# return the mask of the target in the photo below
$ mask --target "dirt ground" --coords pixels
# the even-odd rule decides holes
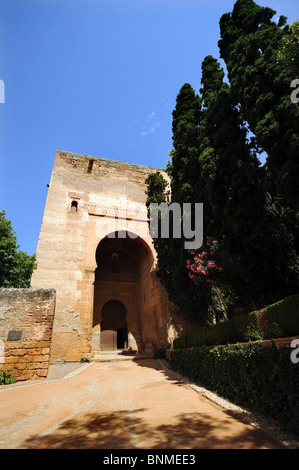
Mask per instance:
[[[162,367],[159,361],[152,359],[135,360],[129,361],[90,363],[77,370],[73,367],[73,373],[65,377],[59,370],[52,372],[54,379],[32,384],[24,383],[18,386],[3,386],[0,390],[0,449],[280,449],[281,445],[263,432],[243,423],[209,401],[204,399],[170,371]]]

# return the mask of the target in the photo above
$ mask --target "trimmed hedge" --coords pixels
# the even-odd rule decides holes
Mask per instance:
[[[273,416],[288,430],[299,434],[299,364],[292,363],[290,356],[290,348],[263,347],[259,344],[250,343],[246,345],[238,345],[212,348],[204,346],[198,348],[171,350],[171,368],[176,371],[186,376],[192,381],[199,384],[238,405]]]
[[[195,346],[196,347],[207,345],[221,345],[252,341],[260,339],[268,339],[281,337],[294,336],[299,334],[299,294],[295,294],[284,299],[261,310],[252,312],[248,314],[232,318],[231,320],[207,327],[203,327],[180,337],[174,340],[173,345],[173,349],[181,349]]]

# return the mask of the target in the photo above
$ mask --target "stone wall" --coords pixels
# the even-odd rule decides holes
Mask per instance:
[[[160,172],[167,179],[168,177],[161,169],[61,151],[57,151],[55,157],[37,249],[38,268],[33,274],[31,281],[31,288],[55,288],[57,292],[51,351],[51,363],[79,361],[82,357],[90,358],[100,350],[100,335],[101,311],[105,303],[114,300],[121,302],[125,307],[127,315],[128,333],[132,334],[138,346],[138,351],[154,352],[154,348],[168,347],[170,336],[177,332],[181,334],[187,331],[181,327],[182,319],[174,323],[174,316],[170,315],[166,292],[156,278],[156,255],[148,224],[146,203],[146,177],[153,172]],[[125,253],[137,263],[137,279],[132,283],[132,277],[126,272],[122,278],[110,272],[96,281],[96,274],[98,266],[97,254],[100,245],[108,234],[126,231],[133,234],[134,247],[127,253],[124,248],[120,248],[121,253]]]
[[[47,377],[49,364],[52,331],[55,309],[56,293],[55,289],[0,289],[0,370],[8,371],[19,381],[43,378]]]

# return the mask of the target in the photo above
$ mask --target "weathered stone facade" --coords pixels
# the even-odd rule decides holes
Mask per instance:
[[[165,291],[156,278],[156,255],[149,232],[145,202],[145,179],[150,172],[164,172],[160,169],[61,151],[57,150],[37,249],[38,266],[32,277],[31,288],[55,288],[57,293],[51,352],[51,362],[77,361],[84,357],[93,358],[104,349],[115,348],[122,349],[128,347],[137,348],[139,353],[153,354],[156,349],[168,347],[175,337],[188,329],[188,324],[171,311]]]
[[[43,378],[47,377],[49,364],[53,322],[54,318],[56,293],[54,289],[8,289],[2,288],[0,294],[0,370],[9,371],[18,381]],[[14,335],[19,338],[14,340]]]

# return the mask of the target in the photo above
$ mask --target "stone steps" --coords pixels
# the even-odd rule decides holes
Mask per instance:
[[[113,351],[111,352],[106,351],[104,352],[94,352],[92,355],[91,362],[113,362],[126,361],[130,361],[146,359],[152,359],[152,356],[146,355],[137,354],[127,355],[119,354],[121,353]]]

